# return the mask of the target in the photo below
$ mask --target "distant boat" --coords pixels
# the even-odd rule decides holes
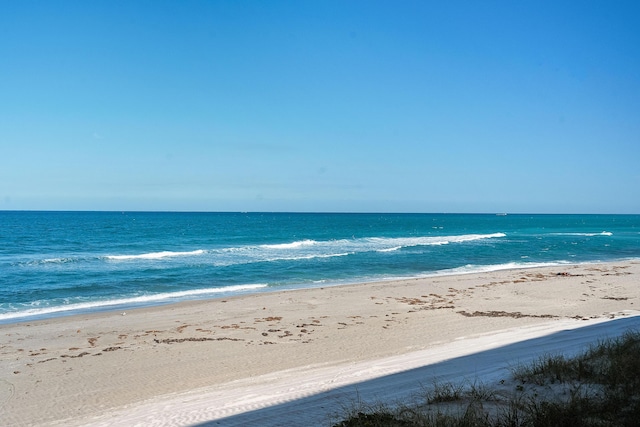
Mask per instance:
[[[496,216],[507,216],[507,213],[497,213]]]

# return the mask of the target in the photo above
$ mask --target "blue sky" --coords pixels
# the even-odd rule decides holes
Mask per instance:
[[[635,1],[392,1],[0,1],[0,209],[270,211],[640,213],[640,3]]]

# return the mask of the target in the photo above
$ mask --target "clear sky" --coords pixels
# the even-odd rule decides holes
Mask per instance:
[[[598,213],[640,213],[640,1],[628,1],[515,1],[330,1],[56,1],[0,0],[0,209],[91,210],[306,211]]]

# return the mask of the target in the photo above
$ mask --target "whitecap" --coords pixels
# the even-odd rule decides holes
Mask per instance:
[[[402,246],[396,246],[394,247],[386,248],[377,250],[377,252],[393,252],[402,249]]]
[[[106,256],[106,259],[113,260],[125,260],[144,259],[151,260],[156,259],[160,259],[170,257],[189,256],[205,254],[205,250],[193,250],[195,251],[181,252],[167,251],[155,252],[133,255],[112,255]]]
[[[214,258],[211,262],[217,266],[226,266],[231,265],[292,260],[307,260],[317,258],[326,258],[344,256],[360,253],[373,252],[383,253],[397,251],[403,248],[423,246],[434,246],[472,242],[478,240],[501,238],[507,235],[503,233],[494,233],[490,234],[478,234],[439,236],[402,237],[366,237],[320,241],[308,239],[295,241],[287,243],[232,247],[213,249],[206,252]]]
[[[474,234],[462,235],[440,236],[407,237],[393,238],[386,238],[374,237],[365,239],[370,243],[376,246],[382,246],[374,249],[378,251],[387,250],[396,250],[404,247],[427,246],[434,246],[445,245],[453,243],[464,243],[479,240],[506,237],[505,233],[493,233],[491,234]]]
[[[334,254],[316,254],[304,255],[288,257],[279,257],[266,259],[263,261],[267,262],[288,261],[304,260],[308,260],[318,258],[326,258],[341,257],[350,255],[353,253],[338,253]]]
[[[604,231],[602,232],[595,232],[591,233],[575,232],[555,233],[551,233],[551,235],[560,236],[578,236],[585,237],[606,236],[612,236],[613,234],[612,232]]]
[[[318,242],[314,240],[307,239],[305,240],[297,241],[289,243],[277,244],[269,244],[261,245],[260,248],[275,249],[294,249],[304,247],[312,246],[318,243]]]

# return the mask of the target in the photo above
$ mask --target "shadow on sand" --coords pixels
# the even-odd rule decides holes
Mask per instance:
[[[198,424],[202,427],[225,426],[256,426],[263,427],[286,426],[330,426],[345,418],[348,411],[361,403],[374,405],[377,403],[412,402],[420,392],[437,382],[447,383],[475,382],[490,386],[510,377],[510,369],[530,362],[545,354],[558,354],[573,355],[585,350],[588,346],[608,337],[614,337],[622,334],[628,330],[640,330],[640,316],[620,318],[575,329],[561,331],[542,337],[519,342],[457,358],[333,389],[302,398],[290,400],[277,404]]]

